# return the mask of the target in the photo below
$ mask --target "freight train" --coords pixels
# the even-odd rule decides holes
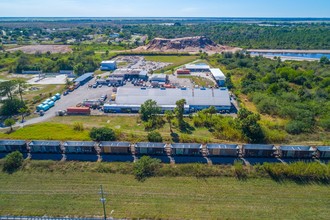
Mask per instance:
[[[246,163],[253,164],[268,162],[281,162],[310,161],[319,160],[325,162],[330,161],[330,146],[295,146],[279,145],[279,146],[264,144],[225,144],[215,143],[209,144],[187,143],[159,143],[141,142],[137,143],[121,142],[108,142],[78,141],[50,141],[36,140],[32,141],[16,140],[0,140],[0,158],[4,158],[8,154],[14,151],[19,151],[27,158],[34,160],[47,160],[88,161],[100,161],[111,162],[120,161],[125,162],[129,161],[133,162],[142,156],[147,155],[151,157],[160,159],[163,163],[195,163],[232,164],[237,160],[241,160]]]

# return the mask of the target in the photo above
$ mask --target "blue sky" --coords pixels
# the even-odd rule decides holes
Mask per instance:
[[[0,0],[0,17],[330,17],[330,0]]]

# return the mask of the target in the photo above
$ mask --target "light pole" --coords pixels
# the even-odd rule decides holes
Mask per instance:
[[[100,189],[101,199],[100,200],[103,205],[104,216],[104,220],[106,220],[107,219],[106,214],[105,204],[106,200],[104,197],[104,193],[103,190],[102,185],[100,185]]]

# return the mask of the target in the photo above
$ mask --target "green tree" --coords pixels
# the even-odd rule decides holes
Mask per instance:
[[[185,99],[181,99],[176,102],[176,106],[174,111],[175,113],[176,118],[177,118],[180,130],[185,130],[185,127],[186,123],[183,118],[184,112],[184,107],[186,103],[186,100]]]
[[[7,155],[4,160],[3,171],[10,173],[12,173],[14,172],[22,166],[24,159],[22,153],[21,154],[18,150]]]
[[[14,131],[13,130],[13,127],[11,126],[15,125],[16,121],[14,119],[10,118],[9,118],[5,120],[4,123],[5,126],[10,127],[10,132]]]
[[[151,120],[149,119],[154,119],[157,115],[161,113],[161,108],[158,106],[156,101],[150,99],[146,101],[145,102],[145,103],[141,105],[140,112],[139,110],[141,120],[146,122],[147,121]]]
[[[110,128],[105,127],[101,128],[96,128],[94,126],[90,132],[90,136],[92,140],[97,141],[114,141],[116,140],[116,136],[113,130]]]
[[[161,142],[163,141],[162,137],[160,133],[156,131],[151,131],[153,132],[148,133],[148,141],[151,142]]]
[[[20,97],[21,101],[22,102],[23,102],[23,98],[22,96],[24,92],[24,91],[27,87],[27,85],[26,81],[21,79],[17,79],[15,83],[16,83],[18,87],[17,90],[18,93]]]
[[[17,84],[15,80],[11,80],[7,81],[4,81],[0,83],[0,96],[6,96],[10,99],[13,99],[14,97],[14,92],[16,88]]]
[[[238,116],[238,120],[239,120],[242,131],[242,132],[249,142],[255,143],[262,142],[264,139],[264,134],[259,123],[257,122],[260,120],[260,116],[259,114],[255,114],[251,112],[244,108],[243,108],[239,111]]]
[[[19,113],[19,109],[25,106],[25,104],[18,99],[16,98],[12,98],[14,99],[9,99],[5,100],[2,102],[2,106],[0,108],[0,115],[7,116],[11,116]]]
[[[166,112],[165,110],[165,116],[166,120],[169,125],[170,129],[170,133],[173,133],[172,126],[172,120],[174,119],[174,115],[172,111],[167,110]]]
[[[21,108],[18,110],[19,115],[20,113],[22,117],[22,124],[24,121],[24,119],[26,115],[30,113],[30,110],[25,106]]]
[[[154,159],[148,156],[143,156],[135,163],[134,164],[134,169],[133,169],[135,177],[138,181],[145,181],[147,177],[148,178],[156,175],[159,170],[161,166],[160,161],[159,159]]]
[[[324,56],[321,57],[319,62],[322,64],[329,64],[330,62],[328,57]]]

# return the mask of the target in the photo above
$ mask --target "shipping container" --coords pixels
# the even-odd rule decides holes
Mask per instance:
[[[71,107],[67,108],[67,115],[90,115],[91,111],[89,107]]]

